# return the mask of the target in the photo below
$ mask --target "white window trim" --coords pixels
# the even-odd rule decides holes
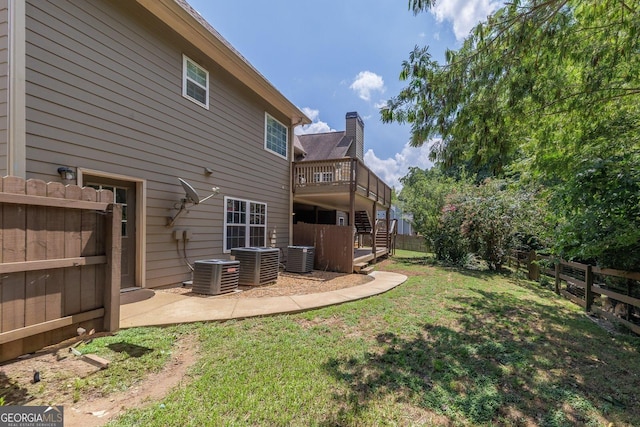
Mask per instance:
[[[183,54],[183,67],[182,90],[182,96],[192,102],[208,110],[209,110],[209,92],[210,82],[209,73],[207,69],[206,69],[195,61]],[[202,87],[199,83],[192,80],[188,78],[187,71],[187,63],[190,62],[199,68],[206,73],[206,87]],[[206,102],[202,103],[187,94],[187,80],[205,89],[206,93]]]
[[[334,182],[334,176],[333,172],[315,172],[314,175],[314,182],[319,183]]]
[[[264,149],[269,152],[273,154],[286,160],[288,160],[289,148],[289,128],[284,124],[271,115],[265,111],[264,130]],[[286,143],[285,152],[288,154],[284,156],[277,152],[267,147],[267,140],[268,118],[270,118],[281,125],[287,130],[286,135]]]
[[[268,238],[267,232],[268,228],[268,206],[266,202],[262,202],[253,200],[239,198],[237,197],[225,196],[223,202],[223,253],[231,253],[231,248],[226,248],[227,242],[227,225],[233,225],[237,226],[241,224],[227,224],[227,206],[228,200],[240,201],[240,202],[260,204],[265,206],[265,223],[263,226],[265,231],[264,235],[265,240],[263,246],[266,246]],[[244,225],[247,230],[246,239],[248,240],[250,236],[249,232],[251,227],[257,227],[257,225],[252,225],[248,223]],[[246,217],[248,222],[250,215],[249,206],[247,206]]]

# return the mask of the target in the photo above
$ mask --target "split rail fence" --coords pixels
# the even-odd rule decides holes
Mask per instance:
[[[529,279],[536,280],[546,277],[553,280],[555,291],[581,306],[589,313],[596,314],[613,321],[620,323],[635,333],[640,335],[640,272],[633,272],[611,269],[607,269],[580,263],[561,260],[539,255],[533,252],[517,252],[509,261],[516,263],[518,268],[523,267],[527,270]]]
[[[46,183],[40,180],[26,180],[10,176],[0,179],[0,361],[8,360],[75,336],[78,327],[100,331],[116,331],[119,327],[120,270],[121,256],[121,206],[114,203],[113,192],[56,183]]]

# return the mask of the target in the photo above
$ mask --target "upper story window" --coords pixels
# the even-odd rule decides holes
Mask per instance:
[[[209,75],[208,71],[183,54],[183,96],[188,99],[209,110]]]
[[[265,148],[286,159],[288,158],[288,128],[266,112],[265,119]]]

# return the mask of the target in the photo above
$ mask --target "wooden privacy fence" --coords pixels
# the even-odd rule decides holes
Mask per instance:
[[[314,224],[298,223],[293,225],[293,244],[303,246],[315,246],[314,269],[321,270],[326,270],[347,273],[353,273],[354,245],[354,229],[350,226],[345,226]]]
[[[533,252],[525,253],[519,252],[512,260],[518,263],[518,267],[525,266],[528,272],[528,277],[533,280],[539,280],[543,277],[553,278],[555,291],[581,306],[588,312],[600,315],[611,320],[621,323],[635,333],[640,334],[640,272],[632,272],[610,269],[606,269],[584,264],[562,260],[556,260],[550,257],[537,255]]]
[[[414,251],[421,252],[429,252],[429,250],[425,236],[397,234],[396,239],[396,246],[398,249]]]
[[[37,180],[26,180],[16,177],[3,177],[0,182],[0,361],[4,361],[74,336],[78,326],[99,331],[113,331],[119,328],[119,307],[121,246],[121,207],[114,203],[113,192]]]

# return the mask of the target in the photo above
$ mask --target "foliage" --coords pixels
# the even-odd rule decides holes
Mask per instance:
[[[548,229],[547,237],[557,238],[553,248],[558,255],[591,260],[609,267],[639,266],[640,261],[630,256],[638,247],[637,222],[637,199],[631,195],[638,186],[638,148],[640,144],[640,54],[640,3],[626,0],[517,0],[507,4],[475,28],[459,49],[447,51],[444,64],[438,63],[426,47],[416,47],[403,64],[400,76],[408,85],[381,110],[382,120],[412,124],[412,146],[431,143],[431,157],[446,174],[470,173],[478,183],[489,177],[508,177],[548,188],[543,194],[549,198],[558,227]],[[415,14],[433,7],[433,0],[410,0],[409,7]],[[600,172],[590,178],[591,170]]]
[[[602,158],[586,159],[580,166],[576,174],[562,185],[553,202],[562,210],[571,213],[560,220],[557,230],[560,237],[556,244],[558,250],[566,258],[573,258],[583,260],[592,260],[606,266],[635,271],[640,271],[640,260],[638,256],[640,252],[640,151]]]
[[[447,198],[448,203],[443,206],[439,220],[438,225],[430,236],[432,246],[436,255],[436,259],[450,263],[460,265],[464,265],[470,250],[470,243],[468,237],[462,232],[462,228],[465,218],[464,205],[464,201],[459,199],[460,196],[456,193],[452,193]]]
[[[486,262],[491,269],[500,269],[510,249],[515,248],[521,249],[540,248],[539,242],[532,242],[533,236],[541,235],[545,227],[545,209],[537,199],[537,191],[522,188],[516,189],[508,185],[506,181],[488,179],[480,185],[475,185],[465,179],[454,179],[443,174],[437,169],[423,170],[412,168],[408,174],[402,179],[403,187],[400,197],[406,209],[412,211],[414,229],[425,236],[429,240],[437,259],[453,264],[464,265],[469,253],[474,253]]]
[[[445,205],[447,195],[456,189],[460,189],[466,185],[464,179],[457,180],[453,178],[444,176],[438,169],[423,170],[412,166],[406,176],[400,179],[403,187],[398,197],[405,211],[412,212],[413,216],[412,222],[414,230],[426,236],[430,236],[438,229],[442,210]]]

